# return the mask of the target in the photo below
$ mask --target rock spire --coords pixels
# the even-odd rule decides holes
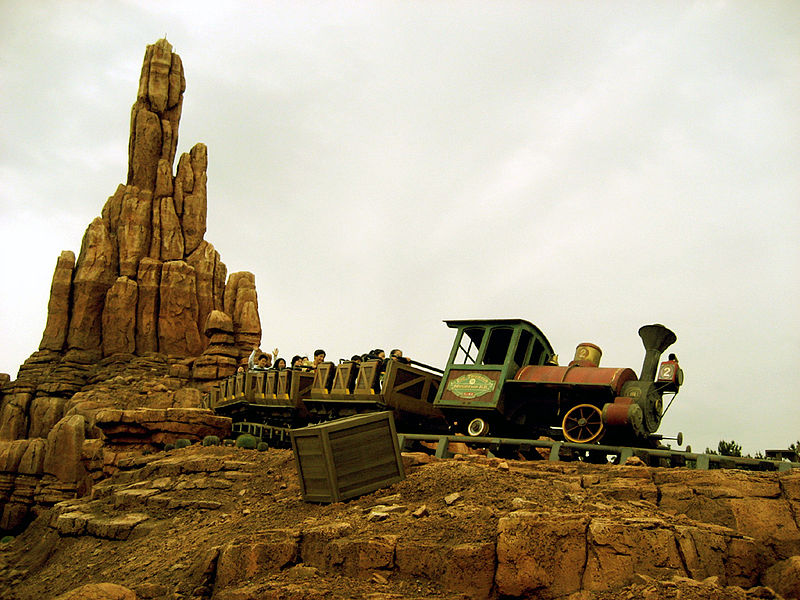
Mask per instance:
[[[186,85],[182,61],[165,38],[147,47],[131,118],[127,183],[121,184],[86,231],[77,261],[68,250],[59,257],[53,278],[47,323],[39,349],[63,352],[74,349],[110,356],[119,353],[143,354],[154,351],[181,358],[199,356],[209,344],[205,323],[212,311],[224,311],[233,319],[238,356],[260,341],[261,327],[258,319],[254,277],[246,272],[232,274],[226,286],[227,270],[214,246],[205,240],[207,206],[207,147],[200,142],[179,158],[176,175],[172,171],[177,145],[179,124]],[[232,368],[227,359],[218,374],[224,377]]]
[[[60,501],[89,493],[94,482],[108,475],[130,446],[134,451],[159,449],[178,436],[196,441],[209,434],[228,435],[231,420],[215,416],[203,406],[202,389],[209,381],[233,374],[238,364],[262,338],[254,276],[247,271],[229,274],[215,247],[205,239],[207,206],[207,147],[200,142],[180,157],[173,175],[185,81],[181,59],[164,38],[147,47],[131,118],[127,180],[107,199],[100,214],[87,227],[77,259],[72,251],[63,251],[57,261],[50,292],[47,321],[38,350],[24,362],[15,381],[0,373],[0,530],[16,530],[24,525],[35,506],[49,507]]]

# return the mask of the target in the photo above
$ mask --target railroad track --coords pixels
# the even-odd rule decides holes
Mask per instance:
[[[563,441],[489,437],[471,437],[458,435],[397,433],[401,450],[419,450],[433,453],[437,458],[452,458],[451,443],[462,443],[471,448],[484,448],[489,456],[521,458],[529,460],[572,461],[623,464],[631,457],[638,457],[647,465],[655,467],[681,467],[702,470],[729,468],[756,471],[773,471],[784,472],[800,467],[800,462],[735,457],[658,448],[642,448],[593,444],[583,444]],[[249,434],[274,447],[291,447],[290,429],[251,422],[238,422],[233,425],[234,435]]]

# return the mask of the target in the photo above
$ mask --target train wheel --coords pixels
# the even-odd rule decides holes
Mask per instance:
[[[467,429],[467,434],[472,437],[478,437],[487,435],[489,432],[489,423],[485,419],[481,418],[475,418],[468,424]]]
[[[601,410],[596,406],[589,404],[580,404],[572,408],[566,413],[562,422],[563,435],[568,441],[578,443],[590,443],[599,440],[604,433],[604,429]]]

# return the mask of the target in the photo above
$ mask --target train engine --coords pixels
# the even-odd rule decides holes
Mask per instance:
[[[640,377],[632,369],[599,367],[602,350],[593,344],[580,344],[569,366],[559,366],[551,345],[539,329],[521,318],[478,321],[446,321],[447,325],[458,330],[435,403],[457,430],[472,436],[500,435],[528,438],[540,435],[580,443],[652,444],[661,438],[656,433],[663,414],[663,398],[666,393],[677,393],[682,382],[683,374],[674,355],[659,365],[661,354],[677,340],[675,334],[662,325],[646,325],[639,330],[646,352]]]

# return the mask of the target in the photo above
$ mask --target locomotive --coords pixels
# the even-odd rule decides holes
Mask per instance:
[[[646,351],[639,377],[631,368],[599,367],[602,350],[592,343],[581,343],[567,366],[561,366],[549,341],[535,325],[523,319],[447,320],[446,324],[457,331],[444,371],[413,361],[369,360],[359,364],[350,361],[321,363],[314,372],[287,369],[242,373],[223,381],[211,391],[209,404],[217,413],[232,417],[234,421],[263,424],[272,432],[366,412],[391,410],[400,429],[409,432],[458,432],[472,437],[503,436],[531,439],[541,436],[578,443],[608,443],[655,447],[662,438],[657,433],[663,413],[663,396],[678,393],[684,375],[674,354],[662,362],[661,356],[677,339],[674,333],[662,325],[645,325],[638,330]]]

